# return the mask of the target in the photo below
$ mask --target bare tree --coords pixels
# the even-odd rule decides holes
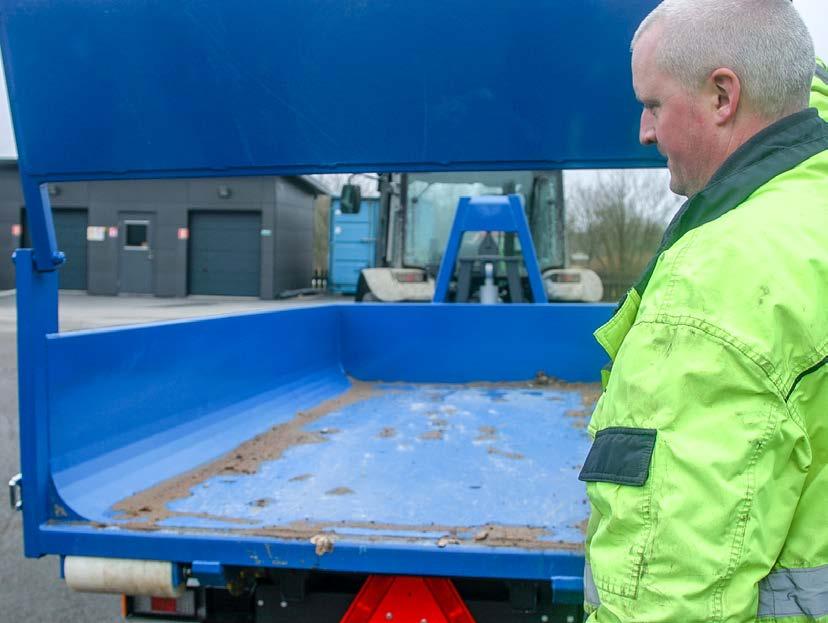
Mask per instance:
[[[571,254],[578,253],[588,256],[587,265],[601,275],[605,288],[605,299],[616,299],[633,284],[643,271],[658,246],[668,221],[680,205],[681,199],[669,191],[665,171],[605,171],[574,178],[568,176],[565,186],[566,192],[568,246]]]

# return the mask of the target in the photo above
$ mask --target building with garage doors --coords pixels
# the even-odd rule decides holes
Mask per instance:
[[[59,183],[49,189],[58,244],[68,259],[59,272],[60,287],[107,295],[123,293],[152,294],[159,296],[214,295],[253,296],[269,299],[284,291],[310,286],[313,269],[314,199],[327,191],[310,177],[291,177],[268,177],[86,182]],[[0,290],[14,288],[14,270],[11,255],[15,248],[29,246],[25,213],[16,162],[8,161],[0,169]]]

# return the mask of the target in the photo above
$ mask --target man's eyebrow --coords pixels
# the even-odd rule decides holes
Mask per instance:
[[[642,98],[636,97],[636,100],[643,106],[648,108],[659,105],[659,101],[657,99],[647,98]]]

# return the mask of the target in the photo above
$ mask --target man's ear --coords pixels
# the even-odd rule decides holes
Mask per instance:
[[[710,83],[715,97],[714,102],[714,112],[717,125],[723,125],[731,121],[735,116],[739,106],[741,95],[741,84],[739,79],[732,70],[725,68],[718,68],[711,73],[710,78]]]

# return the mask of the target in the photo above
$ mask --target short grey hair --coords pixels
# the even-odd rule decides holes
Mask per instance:
[[[743,101],[765,118],[775,120],[808,107],[809,93],[815,70],[815,55],[813,42],[806,26],[790,0],[664,0],[642,21],[631,43],[631,51],[645,31],[658,23],[664,30],[655,55],[658,65],[690,90],[697,90],[715,69],[722,67],[732,70],[740,79]]]

